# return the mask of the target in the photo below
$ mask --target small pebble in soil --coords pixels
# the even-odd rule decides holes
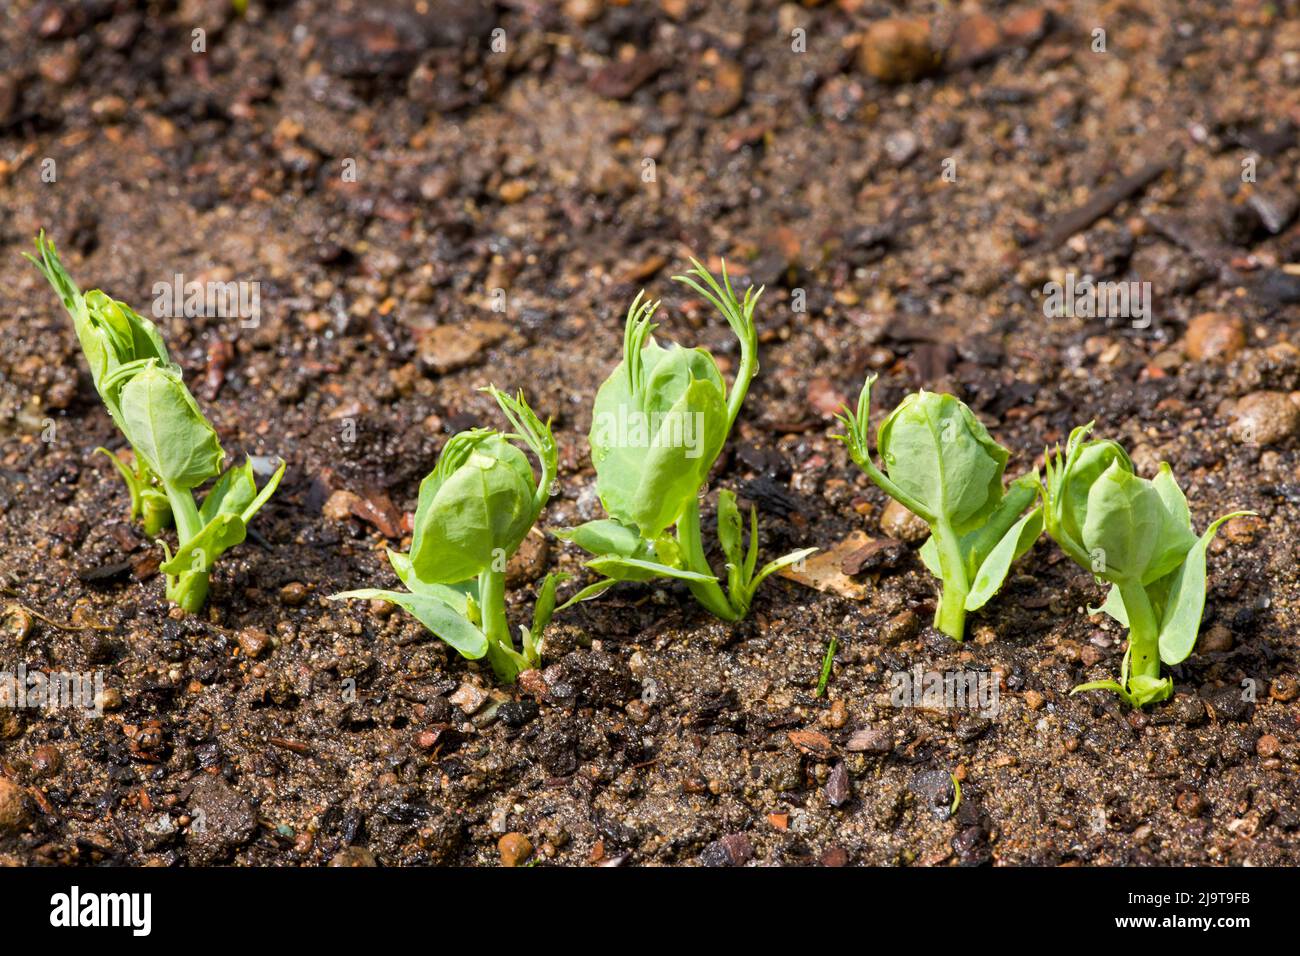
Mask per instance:
[[[796,746],[801,752],[815,756],[828,756],[831,751],[831,744],[828,738],[822,734],[815,731],[803,730],[789,732],[787,736],[792,744]]]
[[[933,71],[938,66],[938,58],[932,46],[930,26],[926,20],[919,18],[892,18],[874,21],[868,28],[862,40],[858,58],[861,69],[875,79],[889,83],[902,83],[914,81]]]
[[[849,856],[847,851],[841,847],[831,847],[824,851],[819,858],[819,864],[824,867],[830,867],[837,868],[847,866],[849,862]]]
[[[946,770],[929,770],[914,774],[909,780],[907,786],[910,791],[917,796],[935,818],[944,819],[951,815],[951,807],[954,797],[953,780]]]
[[[42,776],[54,776],[58,771],[62,762],[61,755],[57,748],[47,743],[36,748],[33,753],[31,766],[33,771]]]
[[[889,619],[880,627],[879,636],[881,643],[887,646],[893,646],[909,640],[916,636],[920,628],[920,621],[917,615],[911,610],[903,610]]]
[[[1300,408],[1286,392],[1265,390],[1251,393],[1239,399],[1234,408],[1230,434],[1233,439],[1244,444],[1257,445],[1267,445],[1278,444],[1300,431]]]
[[[1281,747],[1279,739],[1274,734],[1264,734],[1256,741],[1255,751],[1257,755],[1263,758],[1270,758],[1277,755]]]
[[[119,709],[123,706],[123,697],[121,693],[117,688],[107,687],[96,698],[96,705],[106,711],[115,711]]]
[[[889,732],[880,728],[869,728],[860,729],[853,732],[846,745],[846,751],[858,753],[873,753],[882,754],[891,752],[893,748],[893,740]]]
[[[892,498],[883,510],[879,524],[881,532],[888,537],[905,541],[913,544],[922,542],[929,534],[929,528],[925,521]]]
[[[842,729],[848,721],[848,707],[843,698],[837,698],[832,702],[830,707],[823,717],[824,725],[832,729]]]
[[[265,632],[259,628],[243,628],[239,633],[237,639],[240,647],[244,654],[251,659],[256,659],[262,656],[271,646],[271,637]]]
[[[500,837],[498,841],[498,851],[500,856],[501,864],[506,867],[517,867],[526,862],[533,852],[532,842],[523,834],[516,832],[511,832]]]
[[[279,594],[281,604],[290,607],[298,607],[304,604],[307,599],[309,591],[306,585],[300,582],[292,582],[282,587]]]
[[[1216,691],[1210,699],[1210,703],[1218,719],[1232,721],[1242,721],[1246,720],[1252,704],[1244,697],[1241,689],[1231,685]]]
[[[1245,322],[1237,317],[1215,312],[1199,314],[1189,323],[1184,341],[1184,350],[1190,360],[1202,362],[1228,362],[1237,356],[1246,345],[1247,339]]]
[[[1269,697],[1280,702],[1289,702],[1296,699],[1300,691],[1300,681],[1290,675],[1282,675],[1270,682]]]
[[[15,782],[0,775],[0,835],[5,835],[16,832],[23,826],[27,819],[27,814],[24,802],[23,789]]]
[[[701,852],[699,860],[702,865],[711,867],[742,866],[753,858],[754,850],[748,837],[742,832],[725,836],[710,844]]]
[[[1263,520],[1257,516],[1248,515],[1231,519],[1223,525],[1219,537],[1233,545],[1241,546],[1253,544],[1260,532],[1265,526]]]
[[[899,168],[906,166],[920,152],[920,143],[918,137],[910,130],[901,130],[888,136],[885,141],[884,146],[886,154],[893,165]]]
[[[1045,699],[1043,695],[1037,691],[1033,690],[1027,690],[1024,695],[1025,704],[1031,710],[1035,711],[1041,709],[1045,703]]]
[[[825,790],[828,802],[834,807],[840,807],[849,801],[852,794],[852,789],[847,768],[842,761],[837,763],[830,773],[825,786]]]
[[[351,846],[345,848],[337,853],[329,860],[328,867],[377,867],[378,863],[373,853],[365,847]]]
[[[3,629],[6,637],[21,646],[31,632],[33,625],[33,617],[27,610],[17,605],[8,605],[3,612]]]
[[[498,710],[498,715],[507,726],[514,728],[522,727],[537,717],[539,710],[538,705],[532,701],[511,701],[502,704]]]
[[[458,707],[467,715],[472,715],[478,711],[488,699],[488,693],[481,688],[469,683],[463,683],[449,698],[450,702]]]
[[[1174,715],[1180,722],[1188,726],[1194,726],[1204,722],[1206,715],[1205,706],[1199,698],[1186,694],[1180,694],[1175,696],[1172,707]]]
[[[547,686],[542,671],[535,669],[530,669],[520,673],[517,679],[517,685],[520,691],[540,700],[547,696]]]

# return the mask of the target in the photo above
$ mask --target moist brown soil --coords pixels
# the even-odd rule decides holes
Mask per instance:
[[[1297,524],[1300,496],[1293,394],[1300,386],[1297,194],[1300,44],[1296,4],[1174,3],[912,4],[641,3],[341,3],[183,2],[13,0],[0,13],[0,538],[0,669],[103,671],[107,712],[0,710],[0,863],[494,865],[531,848],[539,864],[1297,864]],[[1043,538],[957,644],[928,628],[936,587],[909,546],[882,548],[841,594],[773,578],[743,625],[718,624],[676,586],[622,586],[557,618],[542,678],[494,693],[490,671],[456,656],[401,611],[325,600],[342,588],[393,585],[383,547],[403,547],[403,519],[449,433],[499,421],[482,384],[523,388],[561,436],[561,481],[540,526],[563,527],[600,515],[585,440],[593,391],[619,357],[623,314],[639,287],[664,298],[661,335],[712,349],[728,371],[738,353],[724,322],[670,279],[693,255],[761,284],[762,365],[704,506],[710,536],[718,486],[760,507],[764,556],[881,532],[884,499],[831,439],[834,407],[878,371],[875,418],[916,387],[953,391],[972,405],[1024,471],[1084,420],[1124,441],[1147,476],[1166,459],[1189,492],[1195,525],[1246,507],[1261,517],[1231,523],[1213,548],[1202,647],[1173,673],[1177,696],[1139,715],[1102,693],[1068,696],[1075,683],[1117,675],[1124,632],[1086,610],[1103,592]],[[260,282],[260,325],[220,317],[164,319],[163,332],[230,455],[283,456],[288,474],[244,545],[223,557],[201,615],[168,610],[155,546],[127,522],[125,489],[95,447],[123,445],[92,390],[69,320],[22,252],[40,227],[57,239],[73,276],[148,311],[156,281],[217,279]],[[1154,322],[1044,317],[1042,285],[1067,273],[1152,283]],[[914,668],[990,672],[1001,690],[996,714],[892,706],[889,675]],[[921,17],[943,62],[928,75],[882,83],[857,53],[878,20]],[[512,569],[511,616],[522,623],[544,570],[588,576],[570,547],[535,538]],[[1233,419],[1238,399],[1265,396],[1253,431]],[[1185,341],[1189,320],[1212,311],[1211,331],[1246,332]],[[825,695],[815,693],[829,642],[837,644]]]

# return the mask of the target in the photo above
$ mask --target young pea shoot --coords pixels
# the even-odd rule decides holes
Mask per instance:
[[[109,378],[121,367],[140,360],[154,359],[162,366],[172,365],[163,340],[152,322],[99,290],[82,293],[63,267],[53,243],[48,241],[42,231],[36,241],[37,257],[26,254],[55,290],[73,320],[76,334],[91,371],[93,383],[113,421],[124,432],[120,396],[123,380]],[[127,485],[131,499],[131,518],[142,522],[146,535],[155,536],[172,523],[171,506],[159,480],[138,453],[133,467],[129,467],[110,451],[101,447],[96,449],[112,461]]]
[[[748,549],[743,544],[744,522],[733,491],[720,490],[717,511],[719,540],[727,562],[727,587],[724,591],[706,557],[700,521],[700,494],[734,423],[757,368],[757,332],[752,315],[762,290],[747,289],[743,301],[736,296],[723,265],[721,284],[694,259],[688,275],[674,277],[710,302],[724,317],[740,343],[740,365],[729,392],[714,357],[705,349],[659,344],[652,336],[652,319],[660,303],[647,301],[639,293],[626,316],[623,359],[596,394],[590,440],[598,493],[608,517],[558,534],[595,556],[585,564],[604,578],[579,592],[568,604],[590,597],[619,582],[672,578],[683,580],[695,598],[715,616],[731,622],[745,618],[758,585],[770,575],[817,550],[804,548],[757,568],[759,538],[756,508],[750,511]]]
[[[1040,506],[1024,511],[1037,498],[1038,478],[1034,472],[1021,477],[1004,490],[1003,474],[1010,452],[995,441],[966,405],[951,395],[921,391],[907,396],[877,429],[877,448],[886,468],[882,473],[873,463],[868,445],[870,390],[876,378],[872,374],[863,384],[856,411],[847,408],[839,418],[847,432],[834,437],[846,443],[851,458],[880,489],[926,521],[932,532],[919,553],[925,565],[941,582],[941,595],[933,626],[956,640],[963,640],[966,613],[981,608],[1001,587],[1013,562],[1031,548],[1044,527]]]
[[[164,542],[166,597],[191,613],[199,611],[207,598],[211,568],[220,554],[244,541],[248,522],[272,495],[284,474],[284,462],[259,492],[250,459],[221,473],[224,454],[216,434],[183,381],[180,367],[170,361],[163,341],[151,322],[98,290],[82,295],[62,266],[55,249],[42,233],[36,244],[41,260],[29,256],[55,288],[71,316],[97,390],[112,418],[135,451],[135,468],[129,469],[107,451],[132,492],[132,518],[143,517],[146,533],[158,534],[168,521],[175,524],[179,546],[174,557]],[[199,505],[193,491],[211,478],[218,478]]]
[[[466,659],[487,658],[500,682],[512,684],[521,671],[537,667],[542,656],[544,631],[552,616],[560,574],[546,576],[535,605],[532,627],[521,625],[522,651],[516,650],[510,633],[505,604],[505,572],[508,561],[534,525],[548,499],[558,468],[557,449],[549,423],[543,425],[520,394],[513,398],[491,386],[484,390],[491,393],[514,430],[511,434],[481,427],[458,433],[448,440],[433,470],[421,483],[410,553],[388,552],[390,563],[407,592],[369,588],[334,594],[333,599],[382,599],[401,606]],[[521,440],[539,460],[542,472],[536,480],[527,458],[511,441]]]
[[[1173,692],[1172,678],[1160,676],[1160,662],[1172,666],[1185,660],[1194,648],[1206,600],[1206,553],[1219,527],[1230,518],[1254,512],[1236,512],[1219,518],[1199,537],[1193,532],[1187,500],[1167,463],[1162,463],[1154,480],[1139,478],[1127,453],[1116,441],[1085,440],[1093,423],[1073,430],[1063,455],[1059,447],[1047,456],[1043,494],[1047,532],[1075,562],[1112,586],[1100,609],[1130,631],[1119,679],[1083,683],[1071,691],[1112,690],[1128,705],[1135,708],[1167,699]]]

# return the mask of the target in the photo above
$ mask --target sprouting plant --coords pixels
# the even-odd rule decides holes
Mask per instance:
[[[744,544],[744,521],[733,492],[720,490],[717,509],[718,535],[727,563],[727,587],[724,591],[706,557],[700,521],[700,498],[757,370],[757,332],[752,315],[762,290],[747,289],[743,301],[735,295],[724,265],[721,284],[695,259],[688,275],[674,277],[708,300],[725,318],[740,343],[740,365],[729,392],[713,356],[706,349],[662,346],[654,340],[652,319],[660,303],[645,301],[639,293],[626,316],[623,359],[596,394],[590,440],[598,493],[608,517],[557,534],[596,556],[585,564],[604,578],[584,589],[568,603],[591,597],[617,582],[675,578],[685,581],[693,596],[714,615],[730,622],[745,618],[758,585],[771,574],[808,556],[815,548],[799,550],[757,568],[759,539],[756,508],[750,511],[748,548]]]
[[[1172,678],[1160,678],[1160,662],[1172,666],[1186,659],[1195,646],[1206,598],[1206,552],[1219,527],[1230,518],[1254,512],[1236,512],[1219,518],[1198,538],[1192,528],[1188,504],[1167,463],[1162,463],[1154,480],[1139,478],[1126,451],[1111,440],[1084,440],[1093,427],[1091,422],[1072,431],[1063,455],[1059,447],[1047,456],[1043,497],[1047,532],[1075,562],[1112,586],[1100,609],[1130,630],[1119,682],[1108,680],[1080,684],[1072,692],[1099,689],[1115,691],[1129,706],[1137,707],[1167,699],[1173,691]]]
[[[922,562],[941,582],[941,594],[934,626],[958,641],[963,639],[966,613],[982,607],[1001,587],[1013,562],[1029,550],[1043,529],[1042,513],[1037,506],[1022,514],[1037,496],[1038,478],[1033,472],[1016,479],[1004,492],[1003,475],[1009,452],[995,441],[966,405],[951,395],[921,391],[907,396],[877,429],[877,447],[885,467],[884,473],[873,464],[868,445],[870,391],[875,375],[864,381],[856,411],[846,408],[840,419],[847,433],[834,437],[846,443],[851,458],[878,487],[928,523],[932,533],[921,549]]]
[[[183,381],[180,368],[170,361],[161,338],[151,322],[98,290],[82,295],[63,267],[54,248],[42,234],[36,241],[41,260],[29,256],[56,289],[72,318],[97,389],[113,419],[134,450],[136,463],[132,471],[109,452],[131,491],[133,517],[143,517],[146,531],[156,535],[170,518],[177,530],[178,549],[174,557],[164,542],[166,596],[189,612],[197,612],[207,599],[212,565],[221,554],[245,540],[247,524],[277,488],[286,467],[283,462],[259,492],[250,459],[221,473],[224,454],[216,434]],[[217,477],[200,504],[195,502],[194,489]]]
[[[51,284],[74,321],[74,327],[95,386],[110,416],[123,432],[120,396],[121,380],[110,386],[108,379],[121,367],[142,359],[154,359],[163,366],[171,365],[165,345],[153,322],[97,289],[82,294],[61,263],[53,243],[47,241],[43,230],[35,243],[39,258],[27,255]],[[137,453],[134,468],[129,467],[107,449],[98,447],[97,451],[110,458],[125,481],[130,492],[132,520],[141,520],[147,534],[153,536],[172,523],[170,504],[158,478]]]
[[[333,599],[383,599],[402,607],[468,660],[486,657],[501,682],[512,683],[520,672],[537,666],[542,655],[544,631],[554,611],[559,574],[548,574],[536,599],[532,627],[522,626],[522,653],[514,648],[505,608],[505,575],[507,563],[535,523],[550,494],[558,469],[557,450],[549,422],[543,425],[520,394],[513,398],[489,385],[488,389],[515,431],[509,434],[482,427],[458,433],[448,440],[432,472],[421,483],[409,554],[388,551],[389,562],[408,592],[374,589],[353,590],[333,595]],[[511,441],[520,439],[540,461],[541,474],[536,480],[527,458]]]

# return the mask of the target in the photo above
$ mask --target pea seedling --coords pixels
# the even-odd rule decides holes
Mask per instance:
[[[1033,472],[1017,479],[1004,491],[1002,479],[1009,452],[995,441],[966,405],[951,395],[921,391],[907,396],[877,429],[877,448],[886,468],[884,473],[873,464],[868,445],[870,391],[875,375],[865,380],[855,411],[847,408],[839,418],[847,432],[833,437],[846,443],[851,458],[879,488],[924,520],[932,532],[919,553],[925,565],[941,582],[941,595],[933,626],[956,640],[963,640],[966,613],[982,607],[1001,587],[1012,563],[1030,549],[1044,527],[1039,506],[1021,514],[1037,498],[1038,478]]]
[[[122,366],[143,359],[156,359],[163,367],[172,365],[166,347],[154,324],[122,302],[114,300],[100,290],[93,290],[83,295],[62,265],[55,248],[42,231],[35,242],[39,258],[27,255],[53,287],[73,320],[79,342],[90,369],[95,387],[112,419],[123,432],[119,386],[111,388],[106,380]],[[133,467],[129,467],[104,447],[95,450],[109,457],[126,483],[131,497],[131,518],[142,521],[145,532],[152,537],[172,523],[171,506],[158,478],[137,453]]]
[[[515,431],[507,434],[483,427],[461,432],[448,440],[432,472],[421,482],[410,553],[388,552],[388,558],[406,592],[371,588],[334,594],[333,599],[382,599],[402,607],[468,660],[487,658],[499,680],[511,684],[521,671],[538,666],[543,649],[543,633],[552,616],[560,575],[550,573],[544,581],[535,605],[532,627],[522,626],[522,653],[515,649],[505,611],[505,574],[507,563],[534,525],[549,496],[558,468],[557,448],[549,424],[542,424],[520,394],[515,399],[490,386],[488,390]],[[511,442],[517,439],[525,443],[541,463],[541,476],[536,482],[526,455]]]
[[[1075,562],[1112,586],[1100,609],[1130,630],[1119,681],[1107,680],[1080,684],[1071,692],[1100,689],[1113,691],[1134,708],[1167,699],[1173,692],[1172,678],[1160,678],[1160,662],[1172,666],[1185,660],[1194,648],[1206,600],[1206,552],[1219,527],[1230,518],[1254,512],[1235,512],[1215,520],[1199,538],[1193,531],[1187,501],[1167,463],[1162,463],[1154,480],[1139,478],[1127,453],[1116,441],[1085,439],[1092,428],[1091,422],[1072,431],[1063,455],[1059,447],[1047,459],[1043,494],[1047,532]]]
[[[660,304],[636,297],[626,317],[623,359],[596,394],[590,440],[598,493],[608,517],[557,534],[596,556],[585,564],[604,577],[580,592],[564,606],[594,595],[620,581],[645,581],[663,578],[681,579],[704,607],[722,620],[737,621],[746,617],[757,587],[770,575],[817,550],[801,549],[758,568],[758,529],[756,508],[750,511],[748,549],[743,545],[744,523],[734,492],[720,490],[717,511],[719,540],[727,562],[727,588],[724,592],[705,554],[700,518],[700,497],[757,370],[757,332],[752,315],[762,290],[747,289],[743,301],[736,297],[724,265],[721,284],[695,260],[688,275],[674,277],[708,300],[724,317],[740,342],[740,365],[729,393],[715,359],[708,350],[655,342],[652,319]]]
[[[136,466],[130,470],[111,454],[132,495],[132,518],[143,517],[146,532],[157,534],[169,518],[177,529],[178,549],[174,557],[164,542],[165,561],[159,566],[166,578],[166,596],[187,611],[198,612],[207,598],[212,566],[219,556],[245,539],[247,524],[277,488],[286,467],[283,462],[259,492],[250,460],[221,472],[224,454],[216,434],[183,381],[180,367],[170,361],[163,341],[151,322],[98,290],[82,295],[62,266],[54,247],[41,233],[36,245],[42,259],[30,258],[52,284],[72,318],[97,389],[113,419],[134,450]],[[218,478],[199,505],[193,491],[211,478]]]

